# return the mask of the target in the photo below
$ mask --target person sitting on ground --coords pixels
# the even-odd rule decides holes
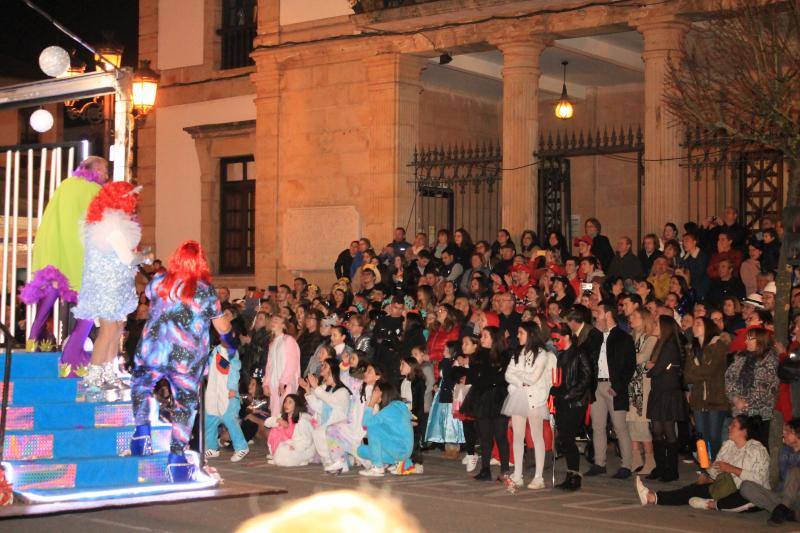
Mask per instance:
[[[744,481],[750,481],[759,486],[769,489],[769,456],[767,450],[755,437],[754,420],[744,415],[736,415],[728,429],[729,439],[723,445],[711,467],[700,474],[696,482],[676,490],[664,491],[654,491],[647,488],[637,475],[635,482],[637,493],[642,505],[666,505],[673,506],[689,504],[693,508],[703,510],[724,510],[734,512],[741,512],[754,506],[740,494],[739,489]]]
[[[783,428],[783,440],[784,444],[779,456],[780,485],[772,492],[766,487],[748,480],[743,481],[740,490],[741,495],[759,508],[769,511],[771,515],[768,521],[769,525],[779,525],[787,521],[796,521],[800,513],[800,418],[794,418],[786,423]]]
[[[268,440],[268,449],[272,456],[267,463],[285,467],[305,466],[314,458],[315,450],[312,432],[311,418],[307,410],[307,403],[302,396],[295,394],[289,394],[284,399],[281,415],[268,418],[265,422],[265,426],[271,428]]]
[[[371,397],[364,412],[362,423],[367,431],[366,437],[367,443],[358,447],[358,459],[367,467],[358,474],[369,477],[383,477],[387,466],[408,462],[412,452],[414,437],[410,411],[401,399],[398,391],[390,382],[378,381],[374,386]]]
[[[313,431],[314,445],[326,472],[334,473],[345,472],[349,470],[346,454],[352,447],[348,437],[347,425],[351,391],[343,384],[340,378],[340,368],[335,359],[326,359],[321,363],[319,380],[315,374],[309,374],[307,379],[299,379],[299,386],[305,390],[305,397],[310,409],[314,414],[316,424]]]

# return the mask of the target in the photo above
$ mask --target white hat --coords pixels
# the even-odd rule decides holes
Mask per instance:
[[[756,293],[752,293],[746,298],[741,301],[745,305],[750,305],[758,309],[764,309],[763,300],[761,294]]]
[[[773,281],[769,281],[766,285],[762,291],[763,292],[769,292],[773,294],[777,294],[776,283]]]

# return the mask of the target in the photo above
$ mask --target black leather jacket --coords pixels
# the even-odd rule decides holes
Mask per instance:
[[[562,377],[561,385],[552,389],[551,393],[561,402],[567,403],[571,407],[580,407],[585,406],[595,401],[594,392],[596,388],[595,375],[591,361],[586,352],[573,344],[569,349],[558,354],[558,367],[561,371]]]

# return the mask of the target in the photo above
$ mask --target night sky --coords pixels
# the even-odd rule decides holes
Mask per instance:
[[[38,68],[38,56],[45,47],[58,44],[68,51],[76,50],[76,56],[87,64],[87,70],[93,70],[93,59],[90,53],[63,34],[39,14],[28,7],[20,0],[0,0],[2,11],[3,29],[0,33],[0,77],[27,79],[41,79],[46,77]],[[113,40],[124,46],[123,65],[135,67],[138,44],[138,0],[31,0],[37,5],[87,42],[93,45],[103,41],[103,31],[112,32]]]

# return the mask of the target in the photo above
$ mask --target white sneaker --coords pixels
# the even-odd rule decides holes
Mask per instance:
[[[540,490],[545,488],[545,484],[543,478],[535,478],[527,485],[528,489],[535,490]]]
[[[324,467],[325,472],[337,472],[343,470],[346,466],[344,462],[340,460],[339,460],[332,463],[331,463]]]
[[[359,471],[359,475],[367,477],[382,477],[386,474],[383,467],[373,466],[371,468]]]
[[[412,473],[415,474],[423,474],[424,472],[424,466],[421,464],[414,464],[413,467]]]
[[[477,454],[467,456],[468,460],[466,464],[466,471],[469,472],[473,472],[477,467],[477,463],[478,465],[479,458]]]
[[[276,463],[274,459],[273,458],[270,458],[266,460],[269,465],[275,465]],[[302,466],[304,465],[299,465]]]
[[[216,458],[220,456],[220,454],[219,450],[207,449],[205,451],[205,457],[208,458]]]
[[[248,455],[249,451],[249,448],[243,450],[237,451],[236,450],[229,460],[232,462],[237,462],[241,461],[244,457]]]
[[[104,390],[117,390],[125,387],[125,384],[120,380],[115,371],[113,362],[107,362],[102,365],[102,374],[101,378],[102,382],[101,385]]]
[[[634,476],[635,488],[640,501],[641,505],[644,506],[648,505],[648,501],[649,489],[645,486],[641,480],[641,477],[637,475],[638,476]]]
[[[521,486],[523,483],[523,478],[521,477],[518,478],[513,476],[510,476],[509,480],[517,486]]]
[[[688,503],[692,508],[700,510],[709,510],[708,504],[714,500],[710,499],[696,497],[690,498]]]
[[[461,464],[463,465],[467,465],[469,460],[470,456],[469,454],[465,454],[465,455],[462,459]]]

